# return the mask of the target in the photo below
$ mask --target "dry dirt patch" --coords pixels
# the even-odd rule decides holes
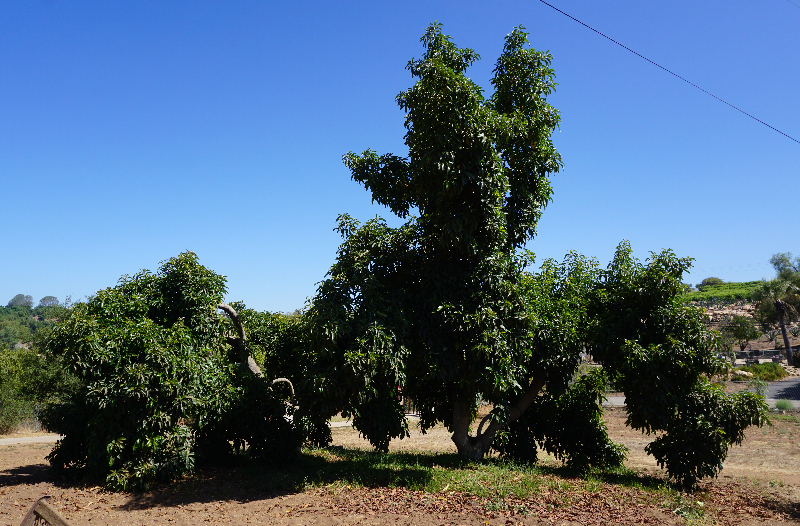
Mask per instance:
[[[50,502],[75,526],[98,524],[130,526],[165,524],[275,524],[279,525],[378,524],[456,525],[557,524],[685,524],[681,510],[700,501],[708,512],[704,519],[707,524],[775,524],[800,523],[800,456],[795,451],[800,423],[777,418],[772,428],[749,430],[744,445],[732,449],[720,479],[703,483],[695,495],[680,495],[678,501],[664,502],[665,495],[606,480],[587,490],[579,480],[564,480],[533,498],[519,499],[512,495],[502,499],[490,499],[454,492],[429,493],[401,488],[351,488],[335,484],[302,492],[277,494],[265,492],[244,470],[233,467],[205,469],[187,481],[144,494],[109,494],[96,487],[81,486],[59,481],[49,472],[45,458],[52,444],[0,445],[0,526],[17,526],[28,508],[43,494],[54,495]],[[612,438],[630,448],[628,466],[639,470],[642,480],[663,476],[653,460],[643,453],[648,438],[625,427],[623,409],[608,409],[606,416]],[[424,436],[412,425],[410,439],[390,443],[393,451],[418,451],[455,452],[446,430],[437,427]],[[351,428],[335,428],[333,434],[336,446],[370,448]],[[554,459],[544,459],[550,465],[558,465]]]

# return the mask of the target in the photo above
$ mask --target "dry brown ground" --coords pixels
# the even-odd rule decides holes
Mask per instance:
[[[455,525],[634,524],[682,524],[686,523],[651,492],[606,481],[592,490],[559,487],[528,499],[505,498],[501,503],[460,493],[427,493],[396,488],[349,488],[336,485],[292,494],[268,494],[251,484],[238,468],[206,469],[187,482],[144,494],[111,494],[95,488],[61,482],[51,475],[44,459],[53,444],[0,446],[0,526],[17,526],[35,499],[45,494],[53,495],[50,503],[75,526],[103,524],[130,526],[164,524],[265,524],[288,525],[379,524]],[[749,429],[743,446],[732,448],[720,478],[702,484],[699,492],[684,497],[689,500],[701,499],[709,513],[699,523],[744,525],[800,523],[800,450],[797,446],[800,423],[776,418],[771,428]],[[624,410],[616,408],[605,411],[611,437],[629,448],[627,465],[641,472],[642,479],[664,476],[644,450],[648,438],[624,426]],[[456,451],[445,429],[437,428],[423,436],[412,425],[411,438],[390,443],[391,451]],[[334,445],[368,449],[369,445],[352,428],[333,428]],[[545,464],[556,461],[544,458]]]

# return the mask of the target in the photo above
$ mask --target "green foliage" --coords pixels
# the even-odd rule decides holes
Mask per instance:
[[[34,419],[37,405],[44,405],[62,400],[77,388],[77,379],[69,374],[60,358],[47,356],[30,349],[0,347],[0,434],[12,433],[24,421]]]
[[[319,414],[319,379],[314,365],[317,359],[316,353],[310,344],[310,328],[305,316],[298,311],[292,314],[259,312],[247,308],[243,303],[238,302],[232,304],[239,314],[247,333],[250,352],[263,371],[268,371],[270,378],[286,378],[290,380],[295,390],[295,400],[301,411],[294,414],[294,422],[301,430],[302,435],[308,444],[321,447],[330,443],[331,439],[330,429],[327,424],[329,414]],[[290,394],[287,383],[279,383],[274,386],[274,390],[286,398]]]
[[[756,302],[756,318],[764,330],[768,329],[777,324],[781,331],[783,346],[786,350],[787,361],[791,364],[795,362],[787,329],[787,325],[796,320],[800,309],[800,272],[797,272],[791,264],[791,254],[777,254],[771,261],[778,272],[777,279],[770,281],[763,281],[754,294]]]
[[[691,263],[690,259],[679,259],[669,250],[652,255],[646,267],[632,257],[629,245],[623,242],[593,295],[591,310],[595,316],[591,332],[592,355],[599,360],[625,392],[629,426],[647,433],[662,432],[646,449],[669,474],[686,486],[693,486],[698,478],[717,475],[729,446],[741,442],[745,427],[764,424],[766,411],[763,401],[751,393],[726,394],[705,380],[725,366],[715,355],[716,335],[705,328],[700,309],[683,304],[680,300],[682,286],[680,279]]]
[[[33,301],[31,295],[17,294],[8,302],[7,307],[24,307],[33,308]]]
[[[761,281],[752,281],[750,282],[733,282],[707,286],[700,290],[685,293],[682,297],[686,302],[696,302],[712,300],[713,299],[722,302],[730,302],[740,300],[751,301],[754,291],[759,285]]]
[[[154,481],[170,481],[194,470],[195,449],[220,455],[231,449],[229,439],[238,447],[246,443],[258,453],[279,442],[281,456],[299,444],[292,427],[284,418],[286,411],[282,401],[275,398],[262,380],[253,378],[242,365],[230,363],[225,338],[229,326],[216,310],[225,290],[225,278],[201,266],[193,253],[187,252],[162,264],[157,275],[146,271],[121,278],[119,285],[98,292],[89,303],[75,305],[45,340],[48,352],[63,357],[81,381],[81,387],[66,401],[51,405],[44,415],[47,428],[64,435],[48,458],[56,470],[79,470],[89,477],[102,479],[113,490],[147,489]]]
[[[531,460],[541,446],[577,466],[619,463],[622,449],[610,442],[599,419],[603,380],[592,375],[571,383],[584,350],[599,358],[613,381],[624,387],[629,404],[629,424],[646,432],[662,432],[651,450],[672,476],[691,486],[698,477],[716,474],[731,442],[736,443],[746,425],[763,423],[764,405],[751,394],[730,396],[713,389],[703,378],[723,368],[716,355],[719,339],[705,328],[702,310],[680,302],[685,286],[679,281],[691,262],[666,251],[654,255],[647,267],[632,258],[628,243],[621,244],[609,269],[601,272],[596,262],[571,253],[562,264],[547,260],[537,274],[523,272],[533,258],[517,252],[534,234],[541,211],[551,198],[548,175],[560,169],[561,160],[549,139],[560,118],[544,99],[555,87],[550,55],[526,48],[526,35],[518,27],[509,36],[494,71],[495,92],[488,101],[464,72],[478,57],[474,50],[457,48],[435,23],[422,38],[425,54],[407,66],[418,82],[396,98],[406,114],[408,156],[349,153],[343,157],[355,180],[366,185],[375,200],[405,218],[416,208],[420,215],[399,228],[390,228],[379,217],[362,225],[348,215],[338,217],[342,245],[307,314],[312,346],[318,350],[311,392],[318,393],[314,414],[331,416],[341,411],[376,448],[385,450],[391,438],[407,436],[407,426],[398,395],[414,398],[423,431],[441,421],[450,429],[462,458],[480,460],[500,431],[498,446],[504,455]],[[468,430],[481,399],[494,404],[493,412],[472,437]],[[700,428],[712,434],[699,438],[692,433]]]
[[[561,396],[555,396],[548,391],[537,397],[533,405],[522,417],[511,424],[507,430],[499,433],[493,447],[504,456],[522,461],[535,462],[537,458],[537,442],[545,450],[564,461],[568,467],[584,470],[594,466],[603,467],[617,467],[622,465],[626,448],[612,442],[607,434],[607,429],[603,420],[601,403],[604,399],[604,390],[607,380],[600,368],[579,377]]]
[[[780,399],[775,402],[775,409],[781,411],[785,411],[792,410],[794,407],[791,401],[790,401],[786,399]]]
[[[39,300],[39,306],[44,307],[49,307],[58,306],[59,304],[58,300],[56,297],[52,296],[46,296]]]
[[[33,309],[28,306],[14,306],[0,307],[0,346],[13,347],[21,345],[29,345],[42,338],[68,306],[55,304],[48,306],[39,306]]]
[[[761,336],[761,332],[756,328],[755,323],[752,318],[736,315],[723,327],[723,332],[728,333],[739,346],[741,351],[744,351],[748,343],[752,340],[756,340]]]
[[[765,414],[767,409],[762,397],[744,392],[727,395],[718,387],[706,383],[702,388],[696,389],[677,404],[677,411],[671,417],[665,432],[644,449],[656,458],[659,465],[666,468],[669,475],[679,481],[686,487],[693,487],[698,479],[717,475],[731,445],[740,445],[744,437],[744,430],[751,425],[762,425],[767,422]]]
[[[23,420],[27,416],[31,413],[33,406],[32,401],[25,394],[26,373],[30,368],[29,363],[30,353],[23,350],[18,351],[5,347],[0,347],[0,434],[7,434],[13,432]]]
[[[754,393],[761,398],[765,398],[768,391],[768,384],[766,381],[756,378],[754,378],[748,382],[748,388]]]
[[[779,363],[766,362],[768,363],[763,363],[743,366],[739,366],[734,370],[734,374],[738,371],[745,371],[751,373],[755,379],[766,381],[776,381],[785,378],[788,374],[784,368]]]
[[[724,282],[722,279],[715,277],[704,278],[701,283],[696,285],[696,288],[701,291],[704,291],[707,287],[714,286],[722,285]]]
[[[550,201],[549,173],[557,171],[562,163],[549,138],[559,121],[559,113],[544,101],[555,87],[550,55],[526,48],[526,34],[518,27],[508,36],[492,81],[496,92],[486,101],[480,88],[465,75],[465,69],[479,57],[473,50],[459,48],[433,23],[422,38],[424,57],[410,61],[408,67],[417,82],[396,98],[406,117],[408,156],[380,155],[368,149],[360,155],[349,153],[343,157],[355,180],[364,184],[375,200],[405,218],[415,207],[421,215],[392,230],[379,218],[362,225],[348,216],[340,216],[338,229],[344,239],[335,264],[321,284],[308,314],[320,355],[319,412],[333,414],[339,410],[353,417],[354,426],[378,448],[385,449],[390,438],[407,436],[407,425],[398,398],[400,388],[413,397],[421,411],[423,430],[441,420],[450,426],[476,412],[479,395],[506,410],[527,381],[524,368],[529,356],[528,335],[520,287],[521,262],[516,259],[516,249],[533,236],[541,210]],[[455,417],[455,404],[464,409]]]
[[[0,389],[0,435],[13,433],[25,421],[35,412],[35,404],[21,397],[20,393],[11,391],[3,385]]]
[[[753,293],[756,301],[756,318],[761,327],[768,330],[777,325],[789,323],[797,319],[798,311],[800,304],[800,287],[790,280],[777,279],[769,281],[762,281]],[[780,300],[786,303],[788,307],[782,314],[776,308],[775,300]]]
[[[777,253],[770,257],[770,262],[777,274],[779,279],[788,280],[793,280],[800,276],[800,257],[794,257],[792,253]]]

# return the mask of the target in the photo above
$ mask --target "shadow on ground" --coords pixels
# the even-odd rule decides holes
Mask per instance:
[[[321,450],[322,455],[303,454],[289,464],[281,466],[244,458],[230,457],[224,464],[208,465],[201,468],[192,477],[148,493],[134,494],[122,509],[145,509],[158,506],[171,506],[213,502],[221,500],[240,502],[277,497],[301,492],[310,487],[336,483],[370,487],[402,487],[412,489],[423,489],[431,479],[430,468],[434,465],[446,466],[454,461],[461,462],[456,455],[391,454],[391,462],[382,462],[383,453],[334,447]]]
[[[55,483],[55,478],[50,470],[50,466],[46,464],[34,464],[32,465],[22,466],[5,470],[0,473],[0,487],[11,486],[21,484],[35,484],[43,482]]]

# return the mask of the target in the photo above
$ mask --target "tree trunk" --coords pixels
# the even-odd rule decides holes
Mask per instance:
[[[790,341],[786,327],[785,321],[788,305],[781,300],[777,299],[773,301],[777,313],[779,325],[784,343],[784,348],[786,349],[787,363],[789,365],[794,365],[793,360],[793,354]]]
[[[250,354],[247,344],[246,334],[243,326],[237,312],[230,306],[224,303],[219,303],[218,308],[224,311],[229,317],[237,330],[239,336],[238,340],[234,342],[239,359],[250,371],[258,377],[263,378],[263,373]]]
[[[545,384],[544,378],[535,378],[519,402],[511,409],[508,422],[501,424],[493,419],[486,430],[482,432],[483,423],[482,421],[474,437],[469,435],[469,427],[472,422],[469,408],[459,400],[454,401],[454,431],[451,437],[461,457],[468,460],[475,461],[481,460],[491,447],[495,434],[519,418],[532,403]]]

